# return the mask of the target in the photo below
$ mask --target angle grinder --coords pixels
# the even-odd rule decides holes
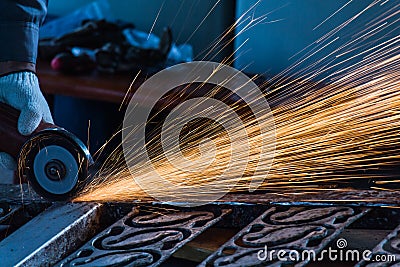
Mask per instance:
[[[20,112],[6,104],[0,103],[0,150],[9,154],[18,159],[18,167],[17,174],[21,180],[26,180],[30,183],[37,193],[50,200],[57,201],[62,201],[72,199],[88,182],[88,167],[93,164],[93,160],[87,148],[82,141],[78,139],[75,135],[62,128],[52,124],[42,122],[31,136],[24,136],[19,133],[17,129],[17,123]]]

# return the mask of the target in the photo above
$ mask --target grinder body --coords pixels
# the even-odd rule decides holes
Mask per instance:
[[[88,182],[88,168],[93,162],[92,158],[87,148],[76,136],[62,128],[52,124],[42,122],[31,136],[23,136],[18,132],[17,125],[19,115],[19,111],[5,104],[0,103],[0,151],[5,152],[17,158],[18,166],[17,174],[21,180],[26,180],[30,183],[37,193],[48,199],[58,201],[69,200],[75,196]]]

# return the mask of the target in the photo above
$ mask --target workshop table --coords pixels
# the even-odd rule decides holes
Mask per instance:
[[[77,75],[59,73],[51,68],[49,62],[39,61],[37,65],[37,71],[40,81],[42,91],[46,94],[70,96],[79,98],[95,100],[121,104],[124,99],[130,99],[139,86],[142,84],[146,77],[142,75],[137,78],[134,83],[132,83],[137,73],[130,74],[108,74],[100,73],[96,71],[89,73]],[[128,90],[132,84],[131,90]]]

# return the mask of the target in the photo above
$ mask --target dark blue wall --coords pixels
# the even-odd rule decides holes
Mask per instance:
[[[261,24],[254,27],[238,36],[235,43],[236,49],[246,41],[242,48],[237,53],[237,59],[235,67],[240,69],[250,64],[247,69],[252,72],[263,73],[271,75],[276,75],[294,63],[297,57],[291,58],[295,54],[314,42],[322,36],[362,10],[373,1],[369,0],[326,0],[266,0],[260,2],[254,13],[255,17],[269,13],[267,23]],[[258,1],[254,0],[237,0],[237,8],[236,17],[239,17]],[[355,22],[345,31],[350,32],[360,30],[364,27],[365,19]],[[314,61],[321,57],[329,51],[343,43],[343,39],[334,44],[330,49],[326,49],[310,62]],[[314,30],[314,28],[347,3],[350,3],[339,12],[333,16],[318,28]],[[365,16],[373,16],[374,14],[370,12]],[[238,33],[244,27],[240,27],[237,30]]]

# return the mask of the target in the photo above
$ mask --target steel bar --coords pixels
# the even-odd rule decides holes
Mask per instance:
[[[293,266],[304,266],[308,263],[310,259],[303,261],[284,261],[279,261],[277,255],[272,250],[276,251],[281,250],[288,252],[295,250],[300,253],[305,250],[312,250],[317,254],[341,233],[343,229],[368,212],[368,209],[357,209],[349,207],[289,207],[285,208],[281,207],[272,207],[251,223],[221,247],[198,266],[201,267],[212,266],[216,267],[221,266],[229,267],[238,266],[288,266],[289,262]]]
[[[54,205],[31,220],[1,242],[0,243],[0,252],[1,266],[51,266],[72,251],[96,232],[97,228],[101,204],[72,204]]]
[[[17,229],[37,215],[49,206],[40,202],[40,204],[34,203],[26,205],[4,203],[0,203],[0,241],[7,237],[7,236],[11,234]]]
[[[133,208],[132,212],[92,239],[81,248],[58,264],[60,266],[153,266],[158,266],[165,260],[186,243],[190,241],[228,214],[230,210],[226,209],[211,211],[194,210],[190,211],[172,210],[163,209],[147,211],[139,208]]]
[[[316,206],[337,205],[373,207],[392,206],[397,208],[400,204],[399,192],[394,191],[374,190],[343,189],[339,190],[327,189],[326,190],[302,191],[290,191],[286,190],[281,192],[253,193],[241,193],[227,194],[221,199],[217,201],[217,203],[260,204],[269,205],[298,206]]]
[[[352,189],[332,190],[301,191],[291,191],[258,193],[256,192],[251,194],[239,193],[228,194],[213,204],[253,204],[276,205],[307,205],[311,206],[332,205],[362,206],[371,207],[392,206],[396,207],[400,205],[400,198],[398,198],[399,192],[394,191],[374,190],[362,190]],[[36,194],[31,188],[26,185],[0,185],[0,202],[20,204],[23,203],[42,202],[46,203],[47,201]],[[147,202],[152,202],[157,203],[154,199],[149,198]]]

